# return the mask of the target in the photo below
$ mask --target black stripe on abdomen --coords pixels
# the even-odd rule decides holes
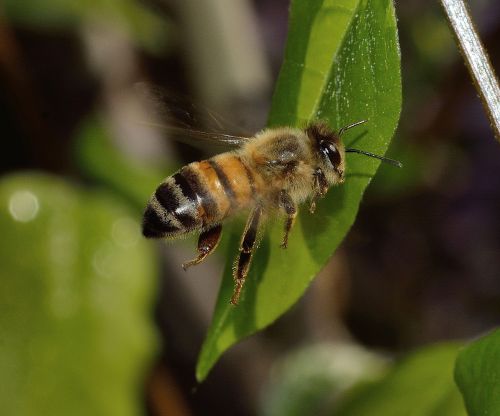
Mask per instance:
[[[169,213],[173,213],[179,205],[179,201],[176,195],[172,186],[177,186],[174,184],[170,182],[172,181],[168,180],[157,187],[155,193],[156,199],[165,210]]]
[[[151,205],[148,205],[145,211],[143,216],[142,231],[143,235],[148,238],[160,238],[165,236],[165,235],[178,233],[182,230],[177,227],[171,223],[163,220]]]
[[[213,169],[214,169],[228,199],[232,208],[234,208],[236,201],[236,196],[234,191],[228,178],[222,168],[218,164],[217,162],[212,159],[208,160],[208,162]]]
[[[186,232],[198,227],[201,221],[198,217],[198,211],[197,207],[198,203],[196,194],[189,184],[185,179],[180,172],[178,172],[158,187],[155,193],[156,198],[160,205],[184,227]]]
[[[196,193],[188,182],[185,178],[181,172],[183,171],[176,173],[172,178],[181,191],[182,193],[188,200],[196,202],[197,201],[197,197]]]
[[[218,217],[218,208],[216,202],[205,185],[200,180],[199,175],[195,169],[194,169],[189,165],[181,169],[180,173],[195,194],[195,198],[199,201],[205,213],[205,218],[203,218],[203,226],[211,223],[212,219]]]

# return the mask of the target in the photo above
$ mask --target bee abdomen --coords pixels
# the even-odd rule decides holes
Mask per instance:
[[[173,237],[192,231],[209,227],[219,223],[234,212],[248,205],[254,196],[255,188],[252,175],[239,156],[230,153],[226,153],[212,159],[192,163],[186,166],[162,183],[151,198],[144,214],[143,225],[143,234],[150,238]]]
[[[226,153],[211,159],[207,162],[215,173],[217,178],[216,185],[220,209],[228,215],[242,208],[248,207],[256,197],[256,187],[254,175],[238,154]]]
[[[156,190],[149,202],[143,217],[143,232],[144,236],[150,238],[173,237],[193,231],[203,226],[203,219],[201,218],[197,194],[191,185],[185,177],[183,172],[187,167],[166,179]]]

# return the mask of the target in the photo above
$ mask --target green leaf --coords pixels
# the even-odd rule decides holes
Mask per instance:
[[[470,344],[459,353],[456,363],[455,372],[455,379],[463,396],[468,411],[470,416],[489,415],[500,415],[500,330],[498,329],[490,334]]]
[[[2,234],[0,246],[0,407],[4,415],[120,415],[118,416],[142,414],[142,384],[157,344],[151,316],[157,270],[153,248],[141,238],[139,224],[121,200],[98,193],[85,191],[49,175],[29,173],[3,178],[0,182],[0,227]]]
[[[275,94],[269,125],[302,125],[308,119],[324,119],[335,129],[352,122],[367,119],[368,124],[349,131],[344,137],[346,144],[375,153],[384,154],[397,124],[401,106],[400,58],[397,39],[396,22],[392,0],[352,0],[294,0],[291,7],[290,27],[284,62]],[[379,161],[358,155],[348,154],[346,184],[329,191],[327,198],[321,200],[314,216],[303,209],[292,232],[287,250],[281,250],[282,224],[273,224],[256,254],[238,307],[229,306],[229,301],[233,288],[231,269],[232,260],[237,254],[239,228],[232,231],[228,253],[228,260],[211,326],[199,357],[197,372],[197,380],[203,380],[220,355],[236,342],[273,322],[296,302],[345,236],[354,221],[363,193],[379,165]]]
[[[377,382],[366,384],[355,389],[338,406],[333,413],[337,416],[429,416],[457,416],[466,415],[462,399],[453,379],[453,368],[459,347],[455,344],[442,344],[419,350],[406,358],[395,366],[384,378]]]

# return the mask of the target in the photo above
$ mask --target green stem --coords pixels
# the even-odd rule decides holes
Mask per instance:
[[[457,40],[470,73],[482,100],[497,140],[500,142],[500,90],[497,78],[486,53],[482,45],[464,0],[440,0],[445,11],[449,22]]]

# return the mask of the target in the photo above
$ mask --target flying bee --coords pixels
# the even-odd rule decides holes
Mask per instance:
[[[222,224],[227,218],[242,211],[250,211],[240,242],[239,253],[233,267],[234,290],[230,303],[237,305],[258,241],[259,229],[266,215],[284,214],[284,228],[281,248],[287,248],[290,233],[298,213],[298,205],[309,199],[309,212],[314,213],[317,200],[325,195],[330,187],[344,182],[345,154],[350,152],[359,153],[401,167],[400,162],[357,149],[345,148],[341,140],[344,132],[365,122],[364,120],[343,127],[337,133],[322,122],[312,122],[304,129],[288,127],[268,128],[250,138],[193,131],[189,134],[202,138],[208,138],[237,147],[233,150],[223,153],[209,159],[188,164],[162,182],[151,197],[144,213],[142,234],[148,238],[174,238],[193,232],[200,232],[197,247],[197,257],[181,265],[184,269],[200,263],[215,250],[221,238]]]

